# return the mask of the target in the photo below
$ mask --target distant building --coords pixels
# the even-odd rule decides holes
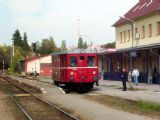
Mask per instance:
[[[46,56],[42,56],[28,59],[24,60],[24,72],[29,75],[34,74],[35,74],[35,73],[40,75],[41,76],[51,76],[52,74],[52,68],[51,59],[51,55],[44,55]]]

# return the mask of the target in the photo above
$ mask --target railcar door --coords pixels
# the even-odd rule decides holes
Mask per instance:
[[[78,63],[78,76],[79,82],[86,82],[88,78],[86,77],[88,77],[87,73],[86,60],[86,55],[81,55],[77,58],[79,58]]]
[[[69,67],[70,68],[66,71],[68,71],[67,74],[68,78],[67,78],[69,82],[73,82],[73,83],[77,82],[78,78],[78,73],[77,75],[78,67],[78,57],[75,55],[69,55],[67,64]]]

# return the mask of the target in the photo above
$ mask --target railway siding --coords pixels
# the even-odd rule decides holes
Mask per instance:
[[[6,120],[16,120],[14,117],[13,113],[12,115],[13,110],[10,103],[9,102],[11,101],[8,100],[8,96],[4,94],[4,93],[0,91],[0,109],[1,107],[0,112],[1,119]]]
[[[24,115],[26,115],[27,119],[32,120],[45,120],[43,119],[50,120],[79,120],[79,119],[66,112],[60,108],[48,102],[41,98],[36,95],[32,94],[32,92],[28,90],[26,90],[27,87],[29,86],[25,87],[22,81],[19,86],[15,85],[17,86],[14,85],[18,83],[17,82],[15,79],[11,79],[10,77],[7,77],[7,81],[10,83],[14,83],[13,87],[17,88],[22,91],[22,95],[20,95],[20,91],[18,95],[16,93],[16,95],[13,93],[18,91],[13,88],[13,90],[10,90],[11,89],[12,89],[11,86],[5,86],[2,90],[4,89],[4,92],[8,93],[8,94],[20,109],[23,111]],[[25,92],[31,95],[29,96],[23,93]],[[34,90],[33,88],[30,89]],[[25,88],[25,90],[23,89],[24,88]],[[8,92],[8,88],[9,90]]]

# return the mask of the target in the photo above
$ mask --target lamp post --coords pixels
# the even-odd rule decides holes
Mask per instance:
[[[121,16],[119,17],[127,20],[131,22],[132,24],[131,25],[132,29],[131,27],[132,31],[132,42],[131,47],[132,49],[130,55],[131,56],[130,59],[130,69],[132,72],[133,64],[133,57],[135,57],[135,53],[136,54],[134,50],[133,51],[134,46],[133,43],[134,45],[135,35],[135,25],[136,27],[135,21],[132,20],[124,16]]]

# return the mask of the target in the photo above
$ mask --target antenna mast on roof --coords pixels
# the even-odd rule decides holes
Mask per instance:
[[[77,28],[78,36],[78,40],[80,37],[80,18],[78,18],[77,21]]]

